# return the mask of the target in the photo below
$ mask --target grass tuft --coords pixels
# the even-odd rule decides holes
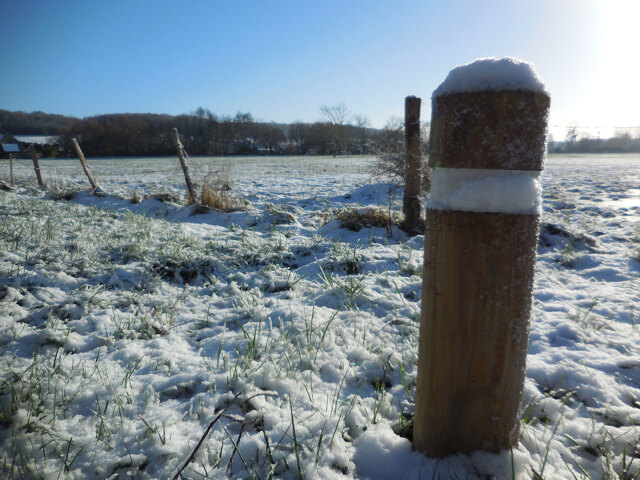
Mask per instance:
[[[367,208],[349,208],[342,210],[337,213],[336,218],[341,224],[342,227],[354,231],[358,231],[362,228],[367,227],[378,227],[390,229],[391,226],[399,224],[402,220],[402,216],[399,212],[393,211],[383,208],[365,207]]]

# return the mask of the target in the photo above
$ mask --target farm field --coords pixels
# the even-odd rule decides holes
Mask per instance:
[[[232,181],[231,193],[248,201],[246,209],[232,213],[198,212],[184,203],[185,183],[177,159],[88,159],[105,196],[91,196],[78,160],[40,160],[44,179],[53,186],[51,195],[38,191],[30,161],[16,164],[17,189],[0,192],[0,477],[5,478],[172,478],[185,463],[210,424],[217,419],[182,478],[291,478],[625,479],[640,478],[640,155],[574,155],[549,157],[542,177],[543,207],[519,448],[495,454],[477,453],[437,460],[413,452],[409,440],[415,393],[424,235],[410,237],[395,227],[358,225],[356,213],[368,208],[400,213],[403,191],[366,173],[372,157],[337,157],[190,158],[195,179],[220,171]],[[3,178],[8,170],[5,160],[0,165]]]

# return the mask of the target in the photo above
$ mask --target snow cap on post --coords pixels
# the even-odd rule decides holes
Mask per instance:
[[[506,57],[501,59],[493,58],[478,59],[470,63],[456,67],[450,71],[447,77],[433,93],[433,97],[462,92],[493,91],[514,91],[523,90],[550,95],[549,91],[541,77],[536,72],[533,64],[510,57]]]
[[[519,438],[520,408],[524,386],[533,283],[540,215],[540,188],[538,176],[544,162],[549,94],[530,64],[510,59],[499,60],[487,59],[454,69],[433,96],[430,163],[435,166],[426,217],[421,314],[413,439],[415,449],[437,457],[480,450],[497,451],[516,446]]]
[[[432,95],[432,109],[430,165],[435,168],[465,168],[542,171],[546,150],[546,135],[540,135],[541,130],[545,132],[550,102],[549,90],[530,63],[511,58],[487,58],[454,68]],[[506,139],[503,132],[510,132],[510,136]]]

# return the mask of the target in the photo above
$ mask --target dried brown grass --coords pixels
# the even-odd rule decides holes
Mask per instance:
[[[217,170],[211,170],[205,175],[201,184],[201,189],[200,198],[197,203],[199,207],[209,208],[227,213],[246,209],[250,203],[244,197],[232,193],[232,184],[230,178],[229,167],[223,167]],[[190,203],[193,199],[189,198]]]
[[[340,222],[342,227],[346,228],[353,231],[358,231],[364,227],[377,227],[390,229],[394,225],[398,225],[402,220],[402,215],[400,212],[382,208],[367,207],[365,208],[349,208],[341,210],[337,213],[335,218]]]

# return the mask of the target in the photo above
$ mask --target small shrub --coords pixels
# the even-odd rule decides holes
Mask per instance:
[[[398,118],[390,119],[380,132],[369,144],[369,148],[376,155],[376,160],[371,164],[370,173],[373,178],[378,178],[382,177],[389,178],[395,185],[404,185],[405,181],[405,151],[404,128],[402,120]],[[422,154],[420,171],[422,190],[428,190],[430,186],[430,170],[427,163],[428,141],[428,131],[423,128],[421,132]]]
[[[338,212],[336,216],[337,220],[340,221],[342,227],[354,231],[358,231],[364,227],[376,227],[389,228],[393,225],[398,225],[401,221],[402,217],[400,213],[381,208],[366,207],[368,208],[349,208]]]
[[[201,184],[201,190],[199,202],[195,202],[200,206],[225,212],[229,212],[247,209],[249,202],[241,196],[231,195],[232,187],[228,166],[217,170],[211,170],[205,175]],[[188,202],[193,203],[191,197]]]
[[[297,222],[296,214],[298,211],[292,206],[279,204],[267,203],[264,208],[264,212],[267,217],[276,225],[280,225],[293,224]]]
[[[61,200],[68,201],[72,200],[76,195],[78,191],[74,188],[69,186],[57,183],[50,183],[47,190],[49,198],[53,200],[57,201]]]

